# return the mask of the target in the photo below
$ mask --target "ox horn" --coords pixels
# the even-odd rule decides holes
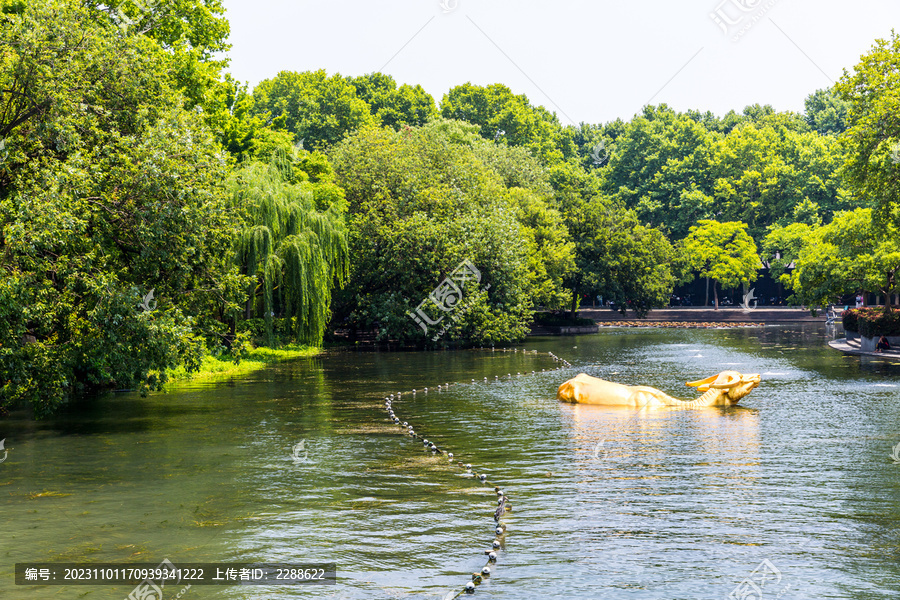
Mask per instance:
[[[711,384],[719,375],[717,374],[701,380],[690,382],[686,382],[687,386],[695,387],[699,387],[705,385]]]
[[[716,389],[727,389],[733,387],[738,384],[741,380],[741,376],[736,373],[724,373],[719,375],[720,378],[723,374],[728,378],[727,381],[723,383],[719,383],[717,378],[716,382],[712,383],[709,387]]]

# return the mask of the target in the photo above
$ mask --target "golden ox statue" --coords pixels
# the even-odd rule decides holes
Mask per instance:
[[[574,403],[615,406],[628,406],[637,408],[671,406],[685,408],[696,408],[714,406],[733,406],[760,384],[759,374],[744,375],[735,371],[724,371],[718,374],[699,381],[687,382],[687,386],[695,387],[704,394],[692,401],[685,401],[674,398],[655,388],[644,386],[628,386],[589,376],[583,373],[559,386],[557,398],[562,401]]]

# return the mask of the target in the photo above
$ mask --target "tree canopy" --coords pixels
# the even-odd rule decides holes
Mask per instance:
[[[728,289],[757,280],[760,263],[755,242],[747,232],[746,224],[739,222],[719,222],[712,220],[700,220],[696,226],[692,227],[682,246],[684,264],[687,269],[698,273],[700,277],[709,278],[721,284],[723,288]],[[718,292],[714,285],[714,305],[718,309]]]

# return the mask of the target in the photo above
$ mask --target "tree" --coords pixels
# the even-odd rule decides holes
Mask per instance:
[[[266,114],[276,129],[282,128],[292,133],[297,143],[302,142],[304,148],[317,150],[334,146],[350,132],[365,126],[374,124],[376,120],[366,102],[357,96],[356,89],[349,81],[338,74],[329,77],[324,70],[305,72],[282,71],[274,78],[261,81],[253,91],[254,111],[258,114]]]
[[[368,104],[371,112],[382,125],[396,129],[404,125],[413,126],[422,126],[438,114],[434,100],[420,85],[412,86],[404,84],[398,88],[394,79],[389,75],[376,72],[348,79],[356,90],[357,96]]]
[[[815,230],[808,236],[798,255],[790,281],[795,292],[809,304],[828,304],[848,292],[878,292],[886,297],[886,310],[890,310],[892,295],[900,292],[900,232],[890,223],[884,228],[877,226],[872,209],[861,208],[839,214],[831,223]]]
[[[763,240],[761,258],[768,264],[771,276],[776,279],[784,286],[792,289],[792,277],[788,269],[796,265],[803,248],[808,244],[811,236],[816,229],[816,226],[798,222],[783,227],[776,225],[771,226],[767,235]],[[791,300],[801,300],[798,296],[794,296]]]
[[[566,280],[571,291],[573,318],[582,295],[598,295],[613,302],[624,315],[630,307],[639,317],[643,317],[654,307],[666,306],[675,283],[672,269],[674,250],[661,231],[640,225],[634,213],[599,197],[567,206],[566,219],[576,247],[576,269]]]
[[[422,127],[394,131],[384,128],[368,128],[355,133],[336,148],[333,156],[338,182],[346,192],[349,211],[352,266],[351,280],[339,314],[353,328],[378,328],[380,338],[431,344],[434,330],[423,331],[409,316],[464,259],[479,268],[482,277],[479,285],[470,284],[464,291],[468,310],[453,312],[454,323],[442,339],[467,343],[496,343],[523,338],[536,301],[553,302],[571,258],[571,243],[559,217],[548,203],[546,177],[533,170],[535,166],[526,156],[521,179],[515,175],[519,153],[481,139],[472,125],[437,118]]]
[[[714,281],[714,306],[718,310],[718,295],[715,283],[720,283],[724,290],[734,288],[742,283],[747,284],[757,279],[760,262],[755,243],[748,233],[746,224],[739,222],[726,222],[722,223],[712,220],[701,220],[693,227],[682,245],[682,254],[685,265],[688,269]]]
[[[556,116],[542,107],[531,105],[526,95],[515,95],[507,86],[500,84],[478,86],[468,83],[452,88],[443,98],[441,104],[441,115],[445,118],[465,121],[477,125],[483,138],[508,145],[526,147],[547,165],[572,158],[577,154],[572,136],[563,131]]]
[[[713,183],[712,157],[718,135],[710,132],[701,124],[687,115],[680,115],[663,105],[659,107],[645,107],[643,114],[633,119],[618,138],[606,168],[601,169],[603,192],[636,212],[643,223],[667,229],[675,239],[684,237],[695,220],[713,216],[711,194]]]
[[[84,390],[109,386],[155,388],[164,380],[165,371],[181,363],[194,368],[208,342],[219,343],[225,338],[218,315],[238,306],[243,282],[226,251],[235,231],[233,217],[223,200],[222,187],[226,164],[218,145],[198,113],[184,110],[181,98],[161,74],[169,67],[169,57],[147,36],[123,36],[116,26],[73,0],[36,0],[0,17],[0,88],[12,91],[0,127],[10,154],[0,168],[0,294],[3,316],[0,320],[0,403],[5,406],[30,402],[37,414],[46,414]]]
[[[276,312],[290,323],[289,330],[296,341],[313,345],[320,345],[330,314],[332,289],[345,283],[348,270],[348,251],[343,204],[335,204],[320,212],[308,184],[295,185],[284,181],[277,155],[269,165],[256,162],[245,165],[231,177],[229,187],[233,208],[243,213],[243,228],[236,242],[236,260],[245,274],[253,278],[245,311],[247,319],[261,314],[266,321],[269,338],[272,343],[272,323]]]
[[[895,226],[900,226],[900,142],[900,114],[897,109],[900,104],[900,35],[893,31],[889,40],[878,39],[869,54],[863,56],[852,73],[846,73],[837,86],[842,98],[850,104],[849,128],[845,135],[850,151],[844,166],[844,174],[852,190],[858,197],[869,199],[878,207],[876,215],[881,222],[892,221]]]
[[[855,204],[852,198],[843,188],[837,172],[843,159],[837,138],[833,136],[822,136],[814,132],[799,132],[790,120],[782,120],[776,115],[757,124],[749,123],[735,128],[717,147],[711,166],[715,181],[712,193],[720,218],[745,222],[754,239],[761,241],[770,225],[788,225],[798,205],[809,207],[811,203],[817,205],[824,217],[829,218],[835,212],[849,208]]]
[[[806,119],[809,126],[820,134],[824,135],[844,133],[848,126],[848,117],[849,105],[834,88],[818,90],[805,99]]]

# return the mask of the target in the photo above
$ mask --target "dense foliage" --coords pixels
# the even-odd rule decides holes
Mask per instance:
[[[682,244],[683,261],[689,270],[698,272],[700,276],[710,279],[727,289],[748,284],[757,278],[760,266],[756,244],[746,231],[747,225],[740,222],[719,222],[712,220],[702,220],[692,228]],[[714,285],[714,305],[718,308],[718,287]]]
[[[2,259],[0,342],[0,402],[8,406],[29,401],[39,413],[50,411],[87,386],[157,386],[162,379],[155,374],[183,362],[195,364],[205,344],[199,336],[215,337],[219,332],[209,314],[216,308],[234,304],[239,277],[218,249],[229,242],[235,225],[219,191],[228,166],[219,146],[196,112],[184,110],[183,97],[166,74],[179,55],[165,52],[149,37],[127,35],[76,2],[36,0],[17,12],[6,12],[0,34],[0,86],[11,101],[0,118],[7,154],[0,177],[0,255]]]
[[[599,298],[640,316],[667,303],[676,283],[709,278],[717,305],[719,290],[746,286],[757,277],[762,260],[799,303],[822,304],[861,290],[889,297],[900,292],[900,212],[898,208],[900,36],[880,41],[836,87],[816,91],[807,98],[805,114],[778,113],[770,106],[754,105],[722,116],[649,105],[631,120],[564,127],[556,115],[501,84],[455,86],[438,103],[420,87],[378,72],[348,77],[321,71],[282,71],[251,89],[226,74],[229,27],[221,0],[149,2],[78,0],[0,0],[0,408],[30,404],[38,415],[52,411],[85,389],[157,388],[174,366],[194,368],[207,352],[239,357],[248,340],[271,344],[296,341],[319,344],[325,335],[365,330],[385,342],[419,344],[495,344],[522,340],[538,309],[575,313],[584,297]]]
[[[863,337],[876,338],[882,336],[900,336],[900,312],[896,311],[886,312],[880,309],[867,308],[845,310],[843,321],[845,330],[859,333]]]
[[[782,279],[801,301],[810,304],[825,305],[834,302],[847,291],[863,290],[880,293],[890,302],[891,296],[900,292],[900,232],[891,224],[881,227],[875,222],[873,209],[863,208],[838,214],[829,224],[814,228],[793,226],[796,230],[792,242],[782,241],[778,244],[775,239],[779,235],[783,241],[786,230],[774,230],[767,239],[768,246],[793,247],[796,252],[795,269]]]
[[[409,316],[462,261],[469,260],[481,273],[480,285],[464,290],[469,306],[442,339],[492,344],[522,338],[535,302],[555,302],[560,294],[561,279],[572,267],[572,246],[559,214],[550,207],[540,188],[509,186],[497,164],[517,157],[502,156],[484,160],[484,154],[506,153],[502,147],[490,146],[474,133],[474,128],[455,121],[436,120],[421,128],[407,128],[397,132],[384,128],[368,128],[352,135],[336,149],[333,157],[339,184],[346,190],[349,213],[351,254],[354,258],[350,284],[343,312],[337,312],[347,326],[363,329],[376,328],[381,339],[415,340],[433,337],[434,331],[421,329]],[[528,167],[529,159],[519,156]]]

